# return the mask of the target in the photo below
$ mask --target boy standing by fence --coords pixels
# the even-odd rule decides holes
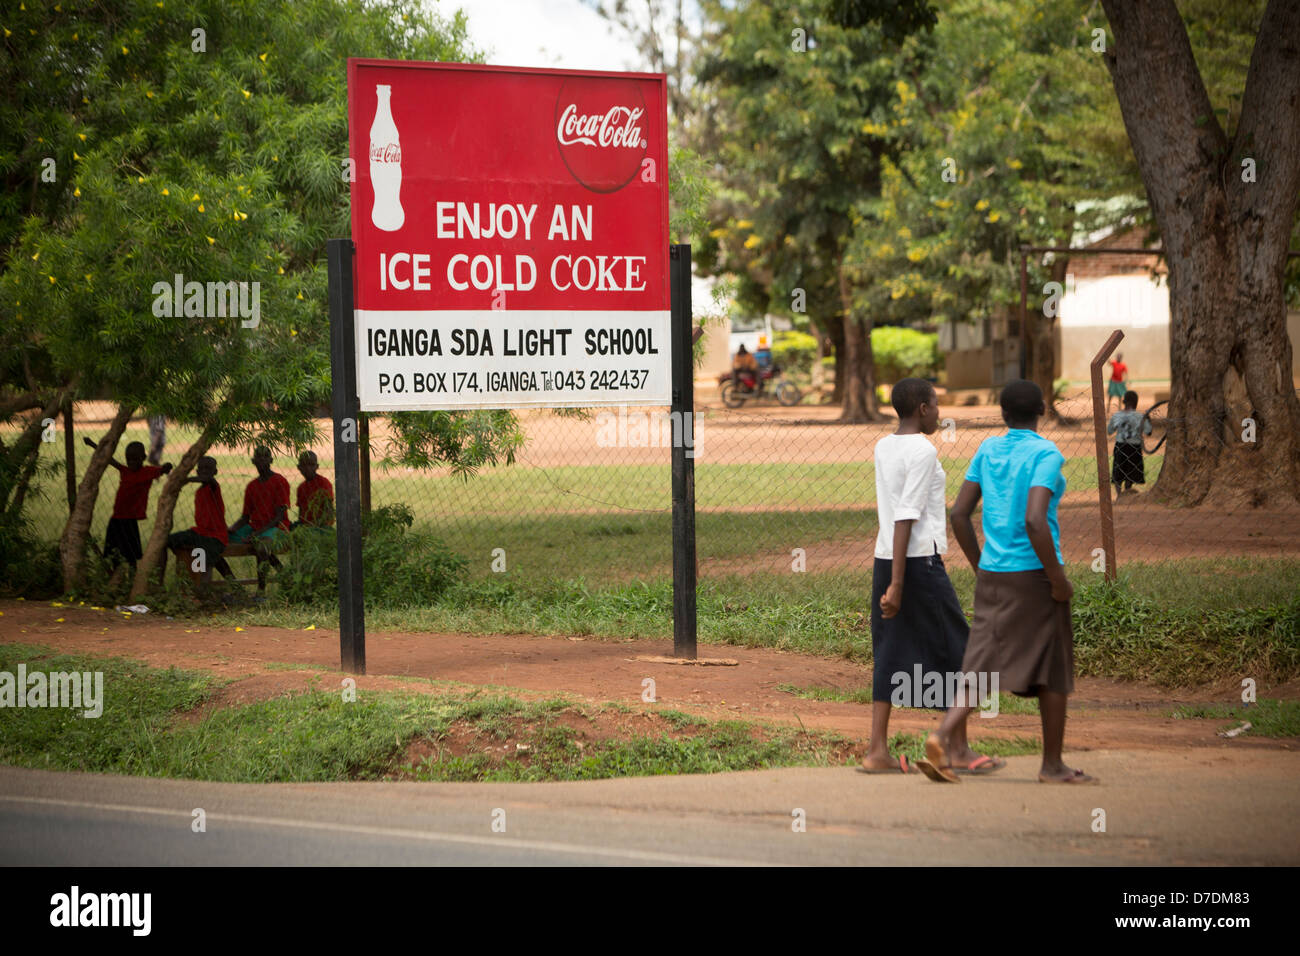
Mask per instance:
[[[169,473],[173,466],[169,463],[159,466],[145,465],[146,453],[143,443],[133,440],[125,448],[125,465],[111,459],[109,463],[119,472],[120,484],[114,500],[113,512],[107,527],[104,548],[104,556],[115,571],[123,559],[134,569],[143,555],[138,523],[146,517],[149,492],[153,481]],[[88,437],[82,440],[94,450],[98,444]]]
[[[1129,390],[1123,396],[1124,409],[1117,411],[1111,416],[1107,426],[1107,434],[1115,434],[1115,440],[1111,481],[1115,485],[1116,496],[1133,490],[1133,484],[1145,484],[1143,456],[1142,436],[1152,434],[1151,422],[1135,410],[1140,396],[1135,391]]]
[[[888,724],[892,703],[922,708],[922,686],[916,686],[916,675],[939,675],[944,687],[960,667],[970,631],[940,556],[947,551],[945,508],[946,477],[935,448],[927,438],[937,430],[939,410],[933,385],[922,379],[906,378],[893,385],[890,398],[899,417],[899,429],[876,442],[874,458],[879,524],[873,572],[871,632],[873,648],[872,728],[869,748],[861,763],[866,773],[910,772],[905,756],[891,757],[888,750]],[[1004,761],[977,754],[968,747],[964,720],[952,727],[952,755],[959,772],[988,773],[1006,765]]]
[[[972,462],[951,513],[953,532],[977,575],[971,632],[961,670],[967,674],[998,674],[998,686],[1020,696],[1038,696],[1042,724],[1043,756],[1039,774],[1040,782],[1087,783],[1094,779],[1062,762],[1067,696],[1073,689],[1073,646],[1069,603],[1074,589],[1065,574],[1059,543],[1057,507],[1067,485],[1062,472],[1064,458],[1053,442],[1037,434],[1039,419],[1047,412],[1041,389],[1030,381],[1016,380],[1003,387],[1000,400],[1007,433],[983,440]],[[928,736],[922,770],[934,781],[958,782],[951,763],[959,743],[955,732],[974,706],[975,686],[971,680],[966,701],[950,710],[937,732]],[[973,528],[972,513],[983,497],[982,522],[985,540],[982,553]]]

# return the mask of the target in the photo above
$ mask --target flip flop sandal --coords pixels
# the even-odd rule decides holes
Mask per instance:
[[[999,758],[994,758],[987,755],[982,755],[965,767],[955,766],[952,769],[959,774],[984,775],[996,772],[1006,766],[1006,761]]]
[[[951,767],[951,762],[936,736],[932,734],[925,740],[925,748],[927,760],[917,762],[917,766],[931,781],[957,783],[959,779]]]
[[[897,772],[908,774],[913,772],[909,765],[905,755],[898,755],[898,767],[880,768],[870,768],[863,766],[859,766],[859,772],[872,775],[877,774],[891,774]]]
[[[950,766],[940,766],[927,760],[918,760],[916,766],[931,780],[938,783],[959,783],[960,779],[954,774]]]
[[[1045,779],[1040,776],[1038,779],[1040,783],[1072,784],[1087,784],[1097,782],[1097,779],[1081,771],[1076,769],[1071,776],[1065,778],[1055,779]]]

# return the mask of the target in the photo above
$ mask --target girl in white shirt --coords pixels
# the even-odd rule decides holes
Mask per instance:
[[[899,418],[899,429],[877,441],[874,452],[879,529],[876,543],[872,595],[873,686],[872,729],[869,748],[861,763],[866,773],[911,772],[906,756],[892,757],[888,749],[888,725],[891,706],[947,708],[955,702],[945,698],[955,682],[950,675],[959,674],[970,629],[940,557],[947,551],[945,475],[934,446],[927,437],[937,430],[939,415],[935,390],[925,379],[907,378],[894,385],[891,399]],[[977,754],[968,747],[964,722],[953,738],[952,759],[956,772],[987,773],[1006,765],[1004,761]]]

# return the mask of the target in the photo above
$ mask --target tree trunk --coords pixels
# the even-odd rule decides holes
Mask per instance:
[[[217,431],[215,426],[209,426],[199,437],[165,479],[156,504],[154,524],[142,558],[138,563],[130,594],[131,600],[137,600],[148,591],[150,574],[164,556],[167,537],[171,533],[174,510],[185,481],[201,457],[205,455],[215,440]]]
[[[828,339],[815,324],[811,329],[816,341],[816,346],[811,378],[811,388],[819,394],[825,382],[825,368],[822,362],[827,353]]]
[[[1170,426],[1163,469],[1153,490],[1157,498],[1183,504],[1212,503],[1228,507],[1300,500],[1300,409],[1292,379],[1292,347],[1286,333],[1283,279],[1300,182],[1300,34],[1300,0],[1271,0],[1265,10],[1248,72],[1239,125],[1230,143],[1215,117],[1195,63],[1182,19],[1172,0],[1149,0],[1140,4],[1102,0],[1116,40],[1107,61],[1128,133],[1165,247],[1169,270],[1171,373]],[[1243,172],[1244,160],[1252,160],[1255,182]],[[1253,437],[1241,419],[1253,419]]]
[[[69,391],[66,386],[48,399],[38,415],[29,421],[12,445],[7,448],[0,444],[5,459],[0,467],[0,501],[4,506],[4,513],[17,520],[21,509],[21,499],[14,508],[14,501],[20,486],[20,477],[27,468],[28,464],[37,460],[41,442],[40,437],[44,427],[44,421],[55,417]],[[13,483],[9,484],[9,476],[13,477]]]
[[[839,285],[845,337],[845,348],[837,367],[844,366],[843,390],[840,421],[846,423],[863,423],[881,420],[875,395],[874,364],[870,338],[871,321],[857,318],[853,311],[851,290],[842,260],[839,271]]]
[[[824,330],[826,337],[830,344],[830,353],[833,359],[833,387],[831,399],[832,403],[837,405],[841,403],[844,390],[845,374],[845,357],[846,353],[844,324],[841,317],[837,315],[825,324]]]
[[[98,493],[100,480],[135,409],[135,405],[119,405],[107,432],[99,441],[78,487],[74,508],[66,524],[60,540],[59,549],[63,572],[64,591],[71,591],[84,583],[84,567],[86,547]]]
[[[1057,316],[1045,316],[1041,307],[1036,309],[1031,305],[1034,300],[1032,295],[1027,309],[1028,341],[1029,345],[1026,360],[1026,373],[1029,379],[1039,386],[1043,393],[1047,406],[1049,420],[1059,420],[1060,416],[1056,409],[1053,399],[1058,367],[1056,357],[1055,336],[1058,320]],[[1052,262],[1050,280],[1060,283],[1064,289],[1069,259],[1061,257]]]

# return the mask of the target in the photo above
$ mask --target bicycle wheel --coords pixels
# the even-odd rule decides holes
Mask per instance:
[[[1149,455],[1155,454],[1162,446],[1167,436],[1167,410],[1168,400],[1157,403],[1149,408],[1143,417],[1142,439],[1145,453]],[[1147,422],[1151,424],[1151,434],[1145,434]]]
[[[799,403],[802,397],[801,391],[797,386],[790,382],[782,381],[777,384],[775,392],[778,402],[783,406],[793,406]]]

